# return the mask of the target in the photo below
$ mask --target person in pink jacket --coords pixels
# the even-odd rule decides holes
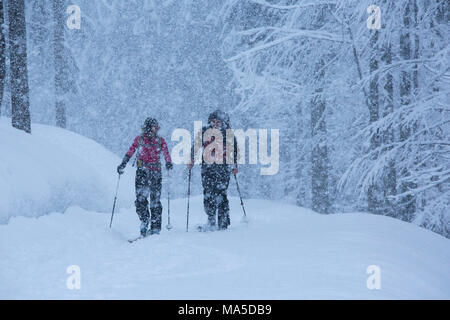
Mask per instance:
[[[165,161],[167,170],[171,170],[173,166],[168,148],[164,139],[158,135],[159,126],[157,120],[147,117],[142,128],[142,134],[136,137],[128,151],[124,157],[122,162],[117,169],[119,175],[123,174],[125,168],[128,162],[137,150],[136,160],[137,166],[135,182],[136,198],[135,204],[137,213],[141,222],[140,231],[143,237],[149,234],[159,234],[161,229],[162,213],[162,205],[160,201],[162,182],[162,174],[160,157],[162,152]],[[151,217],[148,209],[148,199],[150,196],[150,205]]]

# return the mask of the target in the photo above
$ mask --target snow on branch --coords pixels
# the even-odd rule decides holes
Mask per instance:
[[[334,1],[314,2],[307,3],[294,5],[287,5],[271,4],[264,0],[248,0],[252,3],[258,4],[267,7],[275,9],[284,10],[289,10],[316,6],[327,5],[334,5],[337,3]]]
[[[267,27],[266,30],[277,30],[285,32],[290,33],[290,34],[286,36],[279,39],[268,42],[254,47],[229,58],[225,59],[225,62],[232,62],[241,58],[246,57],[255,53],[262,50],[275,46],[293,39],[297,37],[304,37],[311,38],[319,40],[323,40],[337,42],[348,42],[339,35],[323,31],[307,30],[282,29],[273,27]],[[247,34],[251,34],[252,31],[256,32],[260,32],[262,28],[257,28],[252,30],[245,30],[244,33]]]

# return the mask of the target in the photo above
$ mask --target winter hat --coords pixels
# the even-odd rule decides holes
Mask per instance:
[[[152,128],[156,126],[156,127],[160,128],[159,127],[157,120],[153,118],[150,117],[146,119],[142,128],[142,129],[146,134],[150,133]]]
[[[216,110],[209,115],[208,119],[208,123],[212,121],[210,120],[216,119],[222,121],[225,125],[226,128],[230,128],[230,120],[228,114],[220,110]]]

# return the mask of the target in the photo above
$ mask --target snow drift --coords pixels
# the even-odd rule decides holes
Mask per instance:
[[[12,218],[8,225],[0,225],[0,299],[415,299],[450,299],[450,240],[417,226],[387,217],[361,213],[321,215],[306,209],[282,203],[253,199],[244,200],[250,221],[248,225],[241,223],[242,213],[238,198],[230,198],[231,224],[229,230],[214,232],[196,232],[193,225],[206,222],[201,195],[191,198],[190,232],[186,233],[186,199],[178,199],[171,202],[171,222],[174,228],[168,232],[164,227],[159,236],[151,236],[131,244],[126,241],[138,234],[139,222],[133,206],[118,211],[111,230],[109,226],[110,212],[94,212],[75,207],[69,208],[64,214],[54,213],[34,219],[19,217]],[[370,290],[367,286],[369,266],[379,266],[381,288]],[[80,289],[70,289],[67,284],[74,271],[66,272],[70,266],[78,266],[80,273]],[[167,206],[163,212],[163,227],[167,222]]]
[[[90,139],[60,128],[36,124],[32,124],[32,135],[11,127],[11,118],[0,118],[0,223],[5,223],[13,216],[20,216],[37,217],[53,211],[64,212],[68,207],[77,205],[88,210],[101,210],[105,211],[112,206],[117,179],[116,167],[120,163],[120,159],[102,146]],[[129,204],[134,198],[133,190],[128,189],[121,192],[118,205]],[[129,184],[133,176],[130,172],[121,177],[122,183]]]

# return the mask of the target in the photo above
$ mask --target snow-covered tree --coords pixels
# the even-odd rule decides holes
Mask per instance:
[[[282,124],[284,139],[280,150],[291,149],[293,143],[298,145],[294,154],[283,159],[281,181],[272,181],[295,196],[298,204],[319,208],[314,202],[314,162],[307,164],[308,154],[325,162],[328,156],[330,165],[321,167],[323,174],[329,170],[327,187],[333,208],[339,210],[362,209],[414,222],[448,236],[449,220],[449,171],[448,46],[448,3],[444,1],[358,1],[320,2],[285,0],[276,1],[254,0],[238,1],[228,0],[221,13],[224,24],[224,55],[235,76],[236,90],[242,98],[235,110],[242,113],[250,112],[260,125]],[[366,10],[376,4],[380,9],[381,29],[368,28],[367,20],[374,11]],[[316,136],[304,129],[317,122],[314,118],[318,111],[323,134]],[[313,151],[326,146],[329,152],[319,155]],[[316,66],[320,60],[324,61],[322,68]],[[313,185],[304,183],[313,178]],[[326,195],[324,188],[319,194]],[[311,119],[304,119],[310,113]]]

